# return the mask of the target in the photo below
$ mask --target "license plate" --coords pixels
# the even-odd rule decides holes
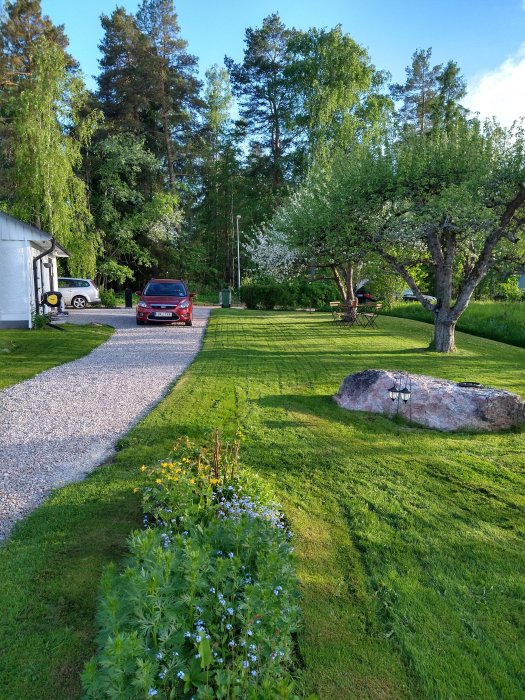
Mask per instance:
[[[157,318],[161,317],[166,318],[172,318],[172,313],[170,312],[155,312],[155,317]]]

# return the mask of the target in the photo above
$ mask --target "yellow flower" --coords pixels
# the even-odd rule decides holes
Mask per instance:
[[[190,479],[189,482],[191,484],[195,484],[195,479]]]
[[[136,486],[133,490],[133,493],[136,493],[140,491],[141,490],[137,487]]]
[[[162,484],[163,483],[162,479],[156,479],[156,483],[158,484]]]
[[[141,473],[142,472],[146,471],[147,467],[144,465],[143,464],[140,468]]]

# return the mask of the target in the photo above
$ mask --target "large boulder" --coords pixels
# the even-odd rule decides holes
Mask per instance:
[[[392,401],[389,395],[389,390],[396,381],[399,388],[400,373],[370,369],[346,377],[334,399],[342,407],[349,410],[372,412],[392,416],[398,413],[409,420],[422,425],[444,431],[469,430],[480,431],[495,431],[507,429],[525,423],[525,403],[518,395],[473,383],[458,383],[423,375],[408,375],[408,383],[411,389],[411,398],[406,404],[401,400]]]

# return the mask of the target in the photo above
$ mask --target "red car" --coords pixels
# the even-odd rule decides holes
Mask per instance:
[[[136,311],[136,325],[143,325],[148,322],[165,323],[183,322],[187,326],[192,326],[193,299],[194,294],[190,293],[185,282],[181,280],[171,279],[151,279],[141,292],[137,292],[140,296]]]

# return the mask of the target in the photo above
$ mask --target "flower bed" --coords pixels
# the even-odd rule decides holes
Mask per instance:
[[[171,457],[147,471],[150,483],[144,490],[144,528],[130,537],[130,554],[121,572],[114,565],[104,573],[98,614],[100,652],[86,665],[83,680],[87,698],[289,698],[293,697],[292,666],[292,635],[298,621],[297,590],[289,532],[280,511],[259,479],[237,468],[238,445],[223,451],[217,439],[211,456],[189,444],[179,445]]]

